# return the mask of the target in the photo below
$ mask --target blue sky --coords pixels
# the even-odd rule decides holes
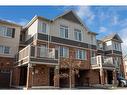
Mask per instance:
[[[42,16],[47,18],[52,19],[58,15],[64,12],[64,11],[71,10],[71,9],[76,11],[77,15],[79,16],[89,29],[91,31],[99,33],[100,34],[96,37],[99,38],[99,39],[106,35],[110,34],[113,32],[115,32],[119,34],[124,42],[122,46],[123,46],[123,51],[126,52],[127,52],[127,16],[127,7],[125,6],[1,6],[0,9],[0,17],[1,19],[5,19],[16,22],[17,23],[24,25],[29,21],[36,15]]]

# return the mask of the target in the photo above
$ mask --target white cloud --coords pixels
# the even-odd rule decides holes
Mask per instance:
[[[103,27],[100,27],[99,29],[99,33],[102,33],[107,31],[107,28]]]
[[[121,37],[123,41],[122,46],[123,53],[124,55],[127,54],[127,27],[124,28],[119,32],[120,36]]]
[[[119,21],[119,25],[123,27],[126,27],[127,25],[127,19],[123,19]]]
[[[0,19],[8,22],[18,24],[16,22],[11,20],[2,18],[0,16]]]
[[[29,20],[25,19],[21,19],[18,21],[14,21],[7,19],[2,18],[0,17],[1,20],[4,20],[9,22],[12,23],[18,24],[23,26],[28,23]]]
[[[89,20],[94,20],[95,16],[93,12],[91,11],[90,7],[86,6],[79,6],[81,7],[77,7],[76,13],[80,16],[79,17],[83,18],[81,19],[87,18]]]
[[[118,25],[119,23],[119,17],[116,15],[114,15],[111,20],[111,24],[114,25]]]

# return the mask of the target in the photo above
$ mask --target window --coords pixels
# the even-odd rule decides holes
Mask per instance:
[[[112,42],[111,41],[107,41],[106,44],[108,46],[112,45]]]
[[[76,58],[79,59],[86,60],[86,52],[87,51],[83,50],[78,49],[77,51],[76,49]]]
[[[4,48],[2,48],[4,47],[0,45],[0,53],[3,53]]]
[[[9,54],[10,48],[6,46],[5,46],[4,50],[4,54]]]
[[[117,43],[113,43],[115,44],[115,48],[117,51]]]
[[[40,53],[39,57],[48,57],[48,50],[46,45],[43,45],[39,46],[39,51],[40,49],[39,53]]]
[[[46,23],[42,23],[42,32],[46,33],[47,29],[47,24]]]
[[[66,57],[64,58],[69,57],[69,48],[65,47],[62,47],[61,45],[60,50],[60,56],[62,57]]]
[[[103,49],[103,44],[101,43],[99,44],[97,45],[99,45],[99,49]]]
[[[68,38],[68,27],[66,26],[62,26],[61,24],[60,29],[60,37],[64,38]]]
[[[3,36],[4,36],[6,29],[6,27],[2,26],[0,26],[0,35]]]
[[[4,46],[0,45],[0,53],[5,54],[10,54],[10,47],[6,46]]]
[[[4,26],[0,26],[0,34],[1,36],[14,38],[15,30],[14,28],[9,28]]]
[[[12,35],[13,29],[11,28],[7,28],[7,31],[5,33],[6,36],[11,37],[12,37]]]
[[[91,35],[91,43],[94,43],[94,37],[95,36]]]
[[[82,37],[81,30],[75,29],[74,32],[75,40],[80,41],[82,41]]]
[[[99,65],[101,62],[101,58],[102,57],[98,56],[98,61]]]
[[[91,51],[91,57],[95,57],[96,55],[95,51]]]

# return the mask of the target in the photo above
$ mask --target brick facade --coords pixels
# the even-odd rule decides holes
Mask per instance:
[[[33,84],[31,85],[36,86],[45,86],[49,85],[49,67],[41,65],[37,65],[33,67],[34,71],[34,73],[32,77],[33,77]]]
[[[14,62],[14,58],[12,58],[0,57],[0,70],[12,70],[13,66],[15,61]]]

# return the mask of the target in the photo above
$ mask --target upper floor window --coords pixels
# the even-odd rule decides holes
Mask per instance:
[[[115,44],[115,48],[117,51],[117,43],[113,43]]]
[[[75,40],[80,41],[82,41],[82,35],[81,30],[75,29],[74,32]]]
[[[76,59],[80,59],[84,60],[88,59],[86,57],[86,51],[84,50],[77,49],[76,52]]]
[[[91,35],[91,43],[94,43],[94,37],[95,36]]]
[[[47,31],[47,24],[46,23],[42,23],[41,28],[42,26],[42,32],[46,33]]]
[[[62,47],[61,45],[60,50],[60,55],[61,57],[65,57],[65,58],[69,57],[69,48],[65,47]]]
[[[65,26],[60,25],[60,37],[64,38],[68,38],[68,28],[69,27]]]
[[[96,52],[95,51],[91,51],[91,57],[95,57],[96,56]]]
[[[9,28],[4,26],[0,26],[0,34],[1,36],[14,38],[15,33],[15,29],[13,28]]]
[[[101,43],[99,44],[98,45],[99,49],[103,49],[103,44]]]
[[[9,54],[10,52],[10,47],[6,46],[0,45],[0,53],[5,54]]]
[[[108,46],[112,45],[112,42],[111,41],[107,41],[106,44]]]

